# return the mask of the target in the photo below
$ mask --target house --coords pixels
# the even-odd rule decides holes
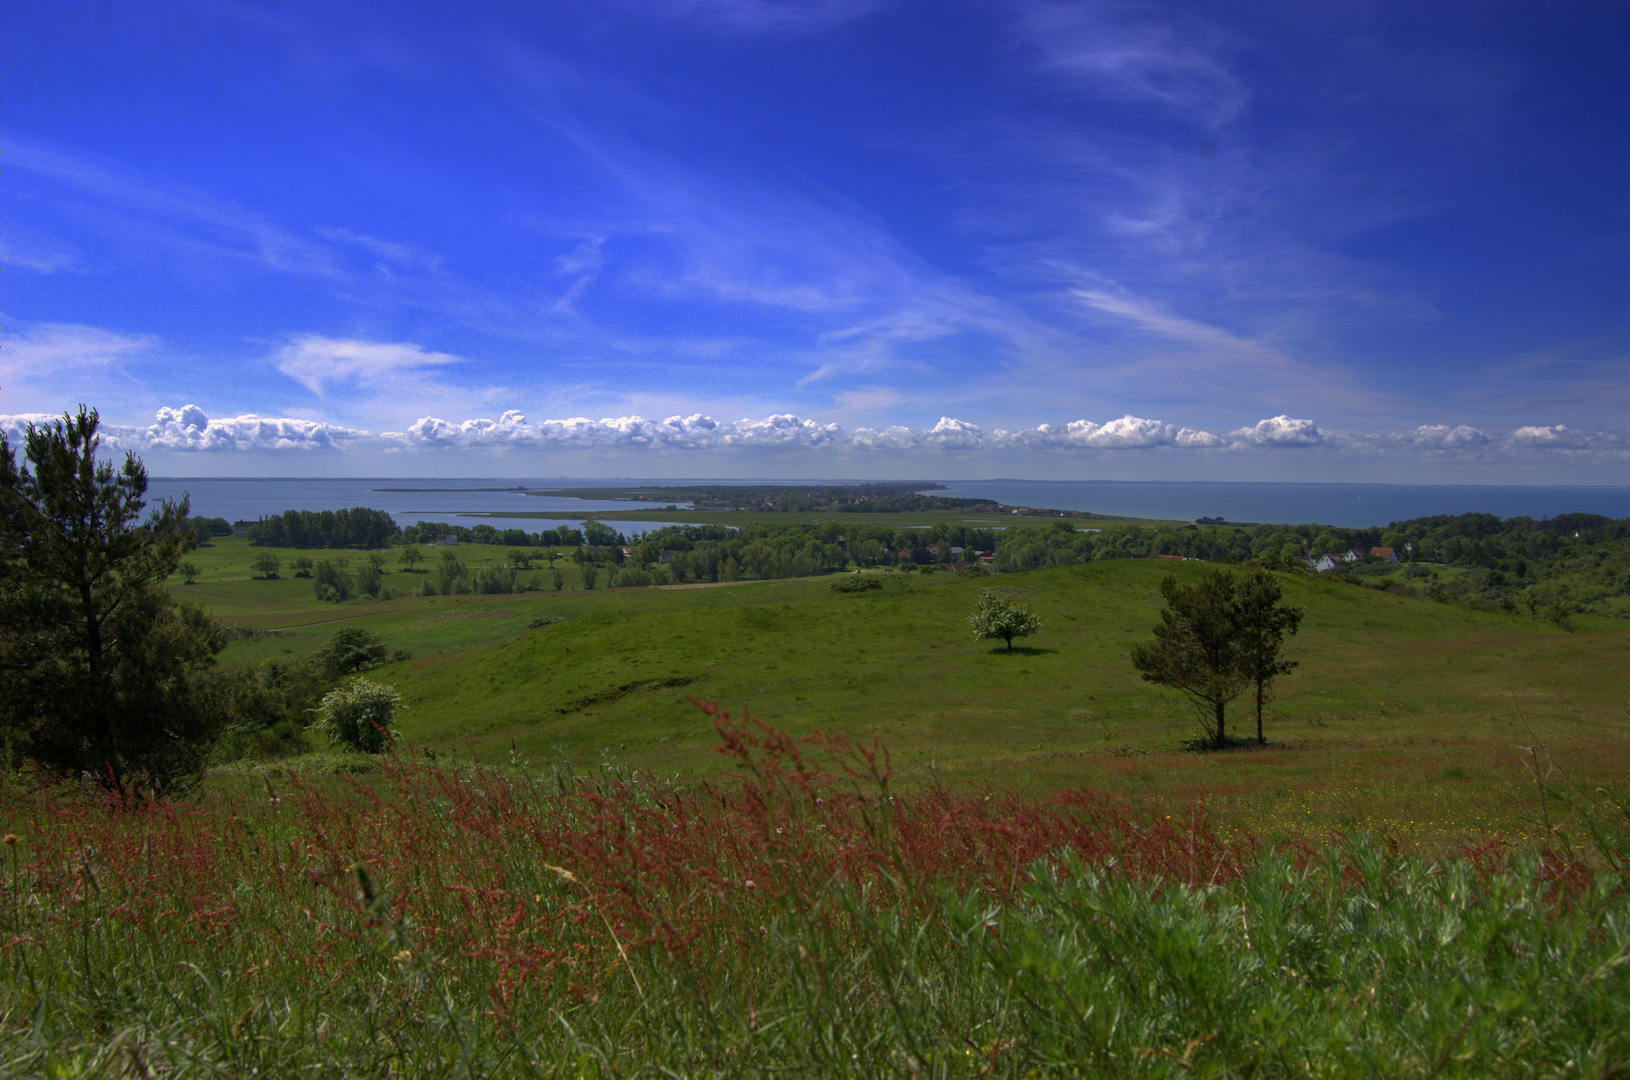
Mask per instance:
[[[1371,558],[1390,563],[1395,563],[1400,560],[1395,549],[1390,547],[1383,547],[1375,546],[1368,551]]]
[[[244,520],[237,520],[232,523],[231,528],[231,534],[235,537],[242,537],[246,536],[248,528],[258,523]]]
[[[1347,552],[1339,557],[1341,561],[1349,564],[1361,561],[1363,557],[1356,550],[1350,549]]]
[[[440,534],[435,537],[434,544],[438,546],[452,546],[457,544],[457,536],[453,534]]]
[[[1333,557],[1330,553],[1322,554],[1312,565],[1317,572],[1323,573],[1343,568],[1341,557]]]

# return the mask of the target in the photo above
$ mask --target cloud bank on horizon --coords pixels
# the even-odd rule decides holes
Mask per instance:
[[[1428,462],[1501,458],[1508,464],[1575,458],[1630,460],[1630,432],[1579,432],[1562,425],[1520,427],[1497,437],[1470,426],[1427,425],[1395,431],[1326,431],[1311,420],[1281,415],[1219,434],[1128,415],[1101,424],[1087,420],[1016,430],[990,429],[945,416],[930,428],[852,428],[787,414],[724,423],[700,414],[655,420],[637,416],[530,421],[519,411],[459,422],[424,416],[403,431],[371,432],[307,420],[249,415],[211,419],[195,404],[178,408],[161,407],[150,426],[105,424],[101,430],[106,452],[175,455],[168,460],[205,455],[285,456],[289,450],[366,456],[369,461],[397,462],[415,470],[449,452],[463,452],[486,467],[516,474],[526,462],[560,462],[634,462],[661,467],[677,461],[731,468],[748,455],[763,465],[833,466],[851,472],[856,464],[890,467],[929,465],[953,470],[984,462],[1017,459],[1043,463],[1140,451],[1284,452],[1317,448],[1324,454],[1319,463],[1405,453]],[[50,425],[55,416],[0,416],[0,435],[20,446],[30,425]]]
[[[340,472],[825,475],[1004,472],[1063,478],[1356,479],[1626,483],[1630,450],[1630,73],[1620,56],[1630,10],[1603,0],[1435,8],[1378,0],[1328,10],[1281,2],[1232,11],[1185,0],[1140,5],[1041,0],[931,6],[884,0],[621,0],[586,7],[411,10],[370,0],[351,5],[219,3],[170,20],[131,8],[20,0],[0,47],[8,88],[7,226],[0,238],[0,428],[10,437],[83,401],[101,410],[111,448],[137,450],[157,469]]]

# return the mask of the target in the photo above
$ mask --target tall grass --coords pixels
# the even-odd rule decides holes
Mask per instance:
[[[1381,838],[1354,835],[1320,849],[1276,851],[1218,833],[1200,805],[1171,819],[1077,792],[1038,800],[1000,794],[891,793],[886,752],[839,739],[800,740],[709,706],[740,783],[688,786],[619,771],[481,767],[402,757],[368,780],[223,793],[201,803],[118,810],[60,790],[7,790],[0,919],[0,1072],[51,1075],[703,1076],[772,1073],[817,1076],[1606,1076],[1626,1069],[1630,904],[1623,862],[1483,846],[1444,859],[1404,853]]]

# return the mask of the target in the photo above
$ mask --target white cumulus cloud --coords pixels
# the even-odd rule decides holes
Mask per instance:
[[[1129,415],[1102,424],[1084,419],[1075,420],[1061,427],[1043,423],[1036,428],[1013,432],[999,430],[992,435],[996,444],[1018,448],[1140,449],[1162,447],[1201,449],[1226,445],[1226,440],[1209,432]]]
[[[1311,419],[1295,419],[1282,414],[1275,417],[1262,420],[1253,426],[1240,429],[1230,434],[1247,445],[1269,447],[1297,447],[1319,445],[1325,441],[1325,436]]]
[[[177,409],[166,407],[158,409],[154,424],[144,429],[117,429],[120,439],[134,448],[179,451],[231,451],[338,450],[365,436],[365,432],[316,421],[245,414],[225,419],[210,419],[197,405],[187,405]]]
[[[1468,425],[1428,424],[1406,429],[1324,430],[1312,420],[1279,415],[1222,434],[1129,414],[1103,422],[1084,419],[1017,430],[988,430],[970,421],[943,415],[933,426],[844,427],[786,412],[725,422],[700,413],[653,419],[638,415],[531,420],[520,410],[456,421],[427,415],[403,430],[375,434],[322,421],[250,414],[212,419],[196,404],[160,408],[149,426],[102,423],[104,451],[209,453],[308,451],[348,452],[438,450],[479,453],[506,450],[580,452],[635,455],[648,452],[839,454],[912,456],[1024,453],[1113,455],[1129,451],[1187,452],[1213,450],[1270,453],[1309,447],[1336,459],[1398,454],[1460,459],[1535,460],[1547,457],[1605,461],[1630,458],[1630,431],[1585,431],[1562,425],[1526,425],[1498,435]],[[28,425],[51,423],[58,415],[25,413],[0,416],[0,433],[19,448]]]

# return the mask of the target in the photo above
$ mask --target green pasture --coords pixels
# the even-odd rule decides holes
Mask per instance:
[[[413,655],[374,676],[397,686],[408,705],[400,724],[410,743],[474,753],[484,760],[610,757],[637,768],[692,776],[722,767],[710,723],[688,699],[717,700],[793,732],[838,731],[886,745],[900,781],[1036,791],[1079,786],[1173,803],[1203,796],[1255,829],[1290,835],[1312,828],[1369,825],[1420,837],[1521,827],[1538,767],[1579,782],[1617,781],[1630,772],[1630,633],[1620,621],[1580,616],[1572,634],[1519,614],[1483,612],[1300,574],[1282,575],[1287,601],[1308,608],[1302,632],[1286,650],[1301,666],[1281,680],[1265,721],[1269,746],[1216,754],[1183,749],[1196,730],[1193,711],[1178,695],[1140,681],[1127,656],[1158,619],[1158,584],[1164,573],[1198,574],[1201,565],[1160,560],[1121,560],[984,579],[884,572],[882,591],[839,595],[825,578],[697,586],[582,591],[569,561],[565,591],[318,603],[307,580],[286,577],[276,581],[249,580],[249,546],[226,539],[193,554],[199,583],[174,589],[203,601],[228,624],[272,632],[232,644],[224,662],[240,665],[316,649],[338,625],[364,625]],[[1023,589],[1046,628],[1011,651],[972,638],[966,619],[980,588]],[[390,551],[386,589],[408,594],[422,575],[400,572]],[[1241,698],[1230,710],[1231,733],[1255,734],[1249,702]],[[506,559],[515,549],[459,545],[466,563]]]

